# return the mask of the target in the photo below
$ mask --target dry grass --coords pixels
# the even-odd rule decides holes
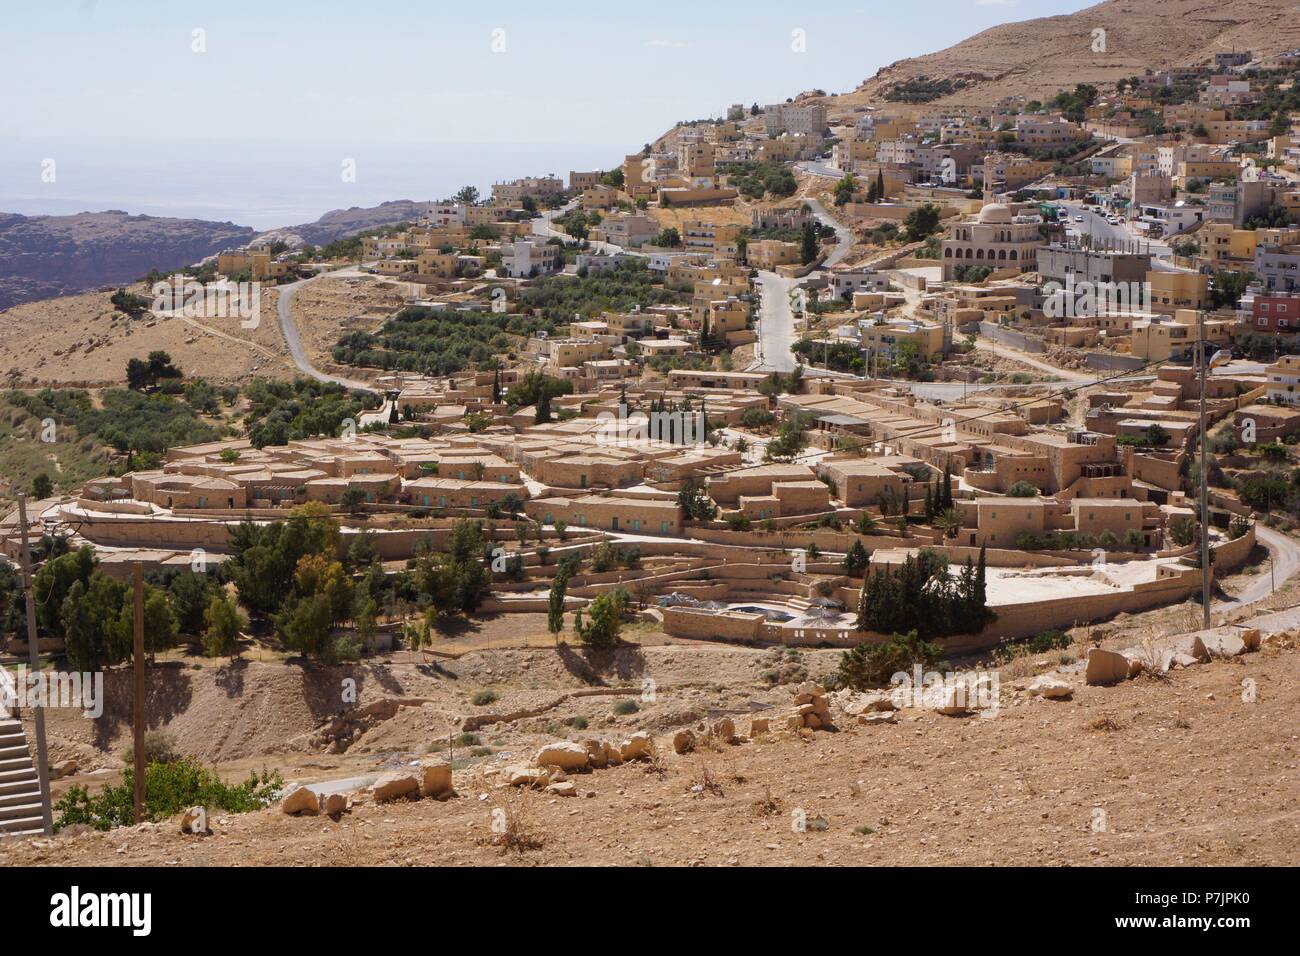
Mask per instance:
[[[506,853],[521,853],[541,849],[545,844],[545,838],[535,822],[535,796],[525,789],[510,788],[503,794],[494,798],[491,815],[493,835],[489,842]]]

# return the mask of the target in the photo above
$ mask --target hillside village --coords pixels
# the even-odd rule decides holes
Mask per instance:
[[[901,78],[866,100],[813,91],[776,104],[730,104],[711,119],[680,123],[609,169],[531,174],[426,204],[418,216],[319,246],[273,237],[79,301],[95,341],[61,320],[69,340],[36,368],[20,340],[55,304],[18,305],[0,320],[11,331],[0,434],[13,453],[0,479],[0,656],[14,667],[31,659],[20,571],[31,538],[39,656],[70,671],[108,671],[108,708],[95,722],[57,711],[48,723],[57,835],[44,839],[30,707],[0,719],[0,834],[4,861],[227,861],[268,833],[260,863],[329,856],[329,827],[380,832],[374,856],[349,843],[347,862],[385,863],[422,838],[464,863],[508,852],[548,864],[588,806],[606,825],[635,805],[658,822],[705,806],[725,853],[694,831],[669,853],[633,835],[580,851],[585,862],[778,862],[758,828],[812,801],[850,858],[942,863],[914,841],[935,822],[844,810],[864,785],[850,765],[918,748],[1026,747],[1031,719],[1094,750],[1130,731],[1151,758],[1143,787],[1179,750],[1132,713],[1182,720],[1193,698],[1211,700],[1223,725],[1258,742],[1259,815],[1294,798],[1294,746],[1280,729],[1293,705],[1300,562],[1300,50],[1231,50],[1118,80],[967,103],[951,79]],[[142,573],[156,767],[197,760],[231,783],[269,767],[281,776],[204,813],[166,806],[140,827],[114,826],[94,795],[121,786],[131,739],[131,581]],[[1188,848],[1114,842],[1088,824],[1089,802],[1068,819],[1008,812],[1003,827],[1069,830],[1051,850],[1031,834],[1009,849],[1017,862],[1185,861]],[[1292,862],[1300,833],[1287,821],[1267,846],[1216,830],[1199,851],[1215,863]],[[907,701],[890,690],[915,667],[958,676]],[[1119,777],[1107,796],[1066,766],[1055,767],[1096,801],[1124,801]],[[465,809],[477,797],[512,820],[504,833]],[[1195,788],[1158,799],[1191,813],[1211,798]],[[248,287],[261,296],[257,323],[228,307]],[[1234,704],[1244,680],[1261,687],[1259,713]],[[870,788],[911,787],[891,762]],[[94,349],[113,358],[81,376]]]

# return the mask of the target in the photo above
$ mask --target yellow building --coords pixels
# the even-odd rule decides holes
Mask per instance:
[[[879,355],[889,361],[895,360],[906,346],[914,347],[918,356],[924,360],[930,360],[937,356],[941,357],[944,351],[945,333],[944,327],[938,324],[897,319],[879,323],[869,323],[861,330],[860,339],[861,347]]]
[[[1209,308],[1208,276],[1197,273],[1150,271],[1146,278],[1150,288],[1151,310],[1157,313],[1171,315],[1181,310],[1199,310]]]
[[[1183,309],[1176,312],[1172,318],[1161,316],[1137,319],[1132,323],[1131,351],[1134,356],[1152,362],[1171,360],[1189,360],[1194,357],[1199,335],[1198,318],[1200,314],[1197,310]],[[1216,346],[1227,345],[1230,339],[1231,322],[1224,320],[1206,318],[1204,325],[1206,342]]]

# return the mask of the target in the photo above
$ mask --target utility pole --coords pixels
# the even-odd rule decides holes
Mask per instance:
[[[134,688],[133,715],[134,779],[134,819],[137,824],[144,821],[145,777],[146,770],[144,702],[145,690],[144,657],[144,627],[143,568],[140,562],[134,564],[134,631],[133,654]]]
[[[1210,607],[1211,575],[1209,560],[1209,529],[1207,463],[1206,407],[1207,374],[1208,358],[1205,353],[1205,343],[1204,310],[1198,310],[1198,341],[1196,346],[1199,366],[1199,418],[1200,458],[1199,493],[1200,519],[1200,551],[1202,582],[1203,628],[1210,629]]]
[[[31,571],[31,563],[25,494],[17,494],[17,501],[20,527],[22,580],[25,597],[26,620],[28,635],[29,666],[33,677],[39,673],[40,668],[34,598]],[[48,770],[48,758],[45,733],[43,695],[37,694],[32,708],[36,741],[36,760],[42,811],[43,831],[46,836],[52,835],[52,814]]]

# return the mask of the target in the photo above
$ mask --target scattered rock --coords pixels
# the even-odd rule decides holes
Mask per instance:
[[[897,722],[897,714],[893,711],[883,711],[881,712],[873,712],[858,714],[857,719],[858,724],[893,724]]]
[[[1067,699],[1071,697],[1074,691],[1073,685],[1057,676],[1048,674],[1037,677],[1028,685],[1026,692],[1031,696],[1040,696],[1050,699]]]
[[[672,745],[675,753],[680,754],[684,754],[693,750],[695,746],[696,740],[694,733],[688,729],[684,729],[677,732],[673,738]]]
[[[539,788],[546,786],[551,781],[551,773],[548,769],[518,765],[505,767],[500,776],[508,786],[525,786]]]
[[[348,809],[348,802],[347,795],[343,793],[330,793],[321,795],[319,803],[320,812],[325,815],[336,818]]]
[[[452,767],[446,760],[422,763],[423,777],[420,789],[421,796],[438,798],[454,793]]]
[[[1107,685],[1120,682],[1130,678],[1130,660],[1122,654],[1093,647],[1088,653],[1085,675],[1085,682],[1090,685]]]
[[[316,793],[305,787],[299,786],[288,791],[283,797],[280,805],[283,813],[293,815],[300,815],[315,816],[319,811],[319,799]]]
[[[539,767],[556,767],[566,771],[587,769],[589,762],[588,750],[584,745],[568,741],[557,741],[544,746],[538,751],[534,763]]]
[[[649,759],[653,757],[655,752],[654,742],[648,733],[640,732],[633,734],[620,745],[620,755],[623,762],[637,759]]]
[[[391,772],[380,776],[369,788],[369,792],[376,802],[383,802],[409,796],[419,791],[420,783],[415,775],[404,772]]]
[[[768,718],[751,718],[749,726],[749,736],[751,739],[759,735],[768,733],[770,728],[770,722]]]
[[[723,717],[716,721],[712,727],[711,732],[714,737],[722,742],[730,744],[736,742],[735,724],[730,718]]]
[[[577,796],[578,791],[574,783],[570,781],[565,781],[558,783],[552,784],[546,788],[546,792],[555,795],[565,797],[572,797]]]
[[[76,774],[78,770],[78,761],[74,758],[69,758],[49,765],[50,779],[58,779]]]

